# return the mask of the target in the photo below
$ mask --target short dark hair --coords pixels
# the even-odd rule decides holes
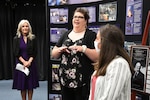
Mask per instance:
[[[87,20],[87,25],[88,23],[88,21],[90,18],[88,9],[79,7],[78,9],[77,7],[74,13],[77,12],[79,12],[83,14],[84,15],[84,19]]]

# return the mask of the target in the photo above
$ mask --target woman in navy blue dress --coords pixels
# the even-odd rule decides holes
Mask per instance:
[[[13,43],[13,48],[14,54],[16,58],[16,64],[19,63],[23,65],[23,66],[28,68],[30,72],[29,71],[29,75],[27,75],[24,73],[14,68],[14,72],[13,85],[12,89],[16,89],[21,91],[22,100],[26,100],[26,96],[28,93],[28,100],[32,100],[33,90],[34,88],[39,87],[38,77],[37,70],[36,66],[35,59],[37,52],[36,39],[34,34],[32,34],[32,29],[30,24],[28,20],[21,20],[19,24],[18,23],[18,27],[16,35],[14,38]]]

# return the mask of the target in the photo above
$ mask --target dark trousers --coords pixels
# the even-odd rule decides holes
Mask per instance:
[[[88,100],[89,94],[89,89],[87,85],[84,85],[86,86],[75,88],[69,88],[62,86],[62,92],[61,90],[62,94],[61,92],[62,96],[62,100]]]

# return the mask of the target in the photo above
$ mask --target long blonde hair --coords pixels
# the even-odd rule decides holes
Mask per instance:
[[[34,38],[35,38],[35,36],[32,32],[32,28],[28,20],[22,19],[24,20],[22,20],[19,22],[16,35],[20,38],[21,36],[21,29],[24,23],[27,23],[29,26],[29,31],[27,37],[28,38],[31,40]]]

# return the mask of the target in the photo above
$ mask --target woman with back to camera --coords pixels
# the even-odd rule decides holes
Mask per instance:
[[[89,100],[131,100],[131,78],[133,70],[131,60],[124,48],[124,36],[122,32],[117,26],[108,24],[107,25],[101,26],[98,32],[96,40],[94,41],[98,43],[98,45],[94,48],[97,48],[97,51],[100,51],[99,55],[99,59],[97,63],[95,63],[95,70],[91,78],[91,86]]]
[[[16,58],[16,64],[20,63],[21,64],[29,69],[29,75],[26,75],[22,72],[18,70],[14,69],[13,87],[11,88],[16,89],[21,91],[22,100],[26,100],[26,96],[28,93],[28,100],[32,100],[33,90],[34,88],[39,87],[39,85],[37,71],[35,59],[37,52],[37,48],[35,35],[33,34],[32,33],[32,29],[30,24],[28,20],[24,20],[24,19],[19,22],[17,32],[15,38],[14,36],[13,45],[13,51]]]
[[[82,8],[77,8],[74,13],[72,21],[73,27],[74,28],[70,30],[64,34],[63,35],[59,40],[54,47],[52,51],[52,56],[53,58],[57,58],[61,57],[61,62],[59,70],[60,80],[60,81],[62,88],[61,87],[62,92],[62,96],[63,100],[88,100],[90,79],[92,72],[93,74],[94,68],[92,64],[92,63],[97,60],[98,56],[96,51],[94,48],[94,41],[96,38],[96,33],[88,29],[87,28],[89,17],[88,11],[86,9]]]

